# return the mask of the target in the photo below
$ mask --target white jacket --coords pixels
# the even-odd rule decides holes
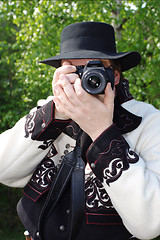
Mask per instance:
[[[130,132],[123,134],[123,136],[130,147],[137,155],[139,157],[138,161],[129,164],[129,166],[113,181],[108,184],[105,180],[105,172],[104,174],[103,185],[109,196],[115,208],[121,217],[126,228],[135,236],[140,239],[151,239],[159,235],[160,235],[160,111],[155,109],[154,107],[146,103],[139,102],[135,100],[131,100],[122,104],[123,108],[134,114],[142,117],[142,122],[136,129]],[[43,145],[44,141],[31,139],[31,135],[24,137],[26,134],[25,127],[26,121],[26,117],[24,117],[11,129],[5,132],[0,135],[0,144],[1,148],[0,155],[0,182],[12,187],[24,187],[28,182],[37,166],[46,155],[50,152],[52,144],[46,144],[45,148],[41,149],[39,145]],[[62,132],[53,142],[58,154],[53,157],[55,165],[59,165],[59,160],[66,148],[66,144],[68,144],[68,150],[71,151],[75,145],[75,140]],[[92,171],[95,167],[94,164],[86,165],[86,176],[89,176]],[[51,100],[51,98],[40,102],[39,105],[43,105]],[[28,125],[31,129],[34,128],[31,121]],[[34,120],[34,109],[31,114]],[[45,128],[45,124],[41,126]],[[94,147],[94,142],[91,146]]]

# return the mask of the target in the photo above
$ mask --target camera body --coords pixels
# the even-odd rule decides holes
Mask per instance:
[[[112,90],[114,87],[114,74],[113,69],[109,68],[111,67],[105,68],[102,62],[98,60],[94,60],[92,61],[88,61],[86,65],[84,66],[78,66],[76,67],[77,69],[75,73],[78,74],[81,79],[82,82],[81,83],[84,90],[93,95],[100,94],[104,94],[104,91],[108,82],[111,82]]]

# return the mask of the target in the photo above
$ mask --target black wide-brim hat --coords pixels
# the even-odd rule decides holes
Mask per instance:
[[[115,38],[114,29],[111,25],[105,23],[99,22],[79,22],[81,23],[76,23],[69,25],[63,29],[61,36],[60,55],[55,56],[38,62],[43,63],[57,68],[61,66],[61,60],[64,59],[110,59],[115,60],[113,59],[118,59],[121,65],[121,71],[125,71],[136,66],[140,63],[141,57],[139,53],[135,51],[129,52],[123,52],[117,53],[116,50]]]

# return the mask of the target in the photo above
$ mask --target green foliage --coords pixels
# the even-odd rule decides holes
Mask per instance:
[[[135,1],[135,5],[138,9],[134,12],[132,14],[123,26],[122,37],[123,40],[122,45],[120,42],[120,49],[127,50],[132,49],[130,50],[135,50],[140,52],[142,56],[141,64],[135,69],[133,69],[125,75],[131,80],[131,88],[132,92],[138,100],[146,101],[155,105],[158,109],[160,105],[160,94],[159,96],[160,83],[159,79],[160,79],[159,67],[160,57],[160,42],[159,38],[160,34],[160,14],[159,1],[156,0],[152,1],[144,1]],[[126,17],[124,12],[123,18]]]
[[[18,200],[20,199],[22,190],[18,190],[13,188],[9,188],[5,186],[0,186],[0,231],[0,239],[11,240],[23,239],[23,236],[24,228],[21,224],[18,218],[16,211],[16,205]]]
[[[160,84],[160,73],[159,68],[160,54],[160,15],[159,0],[141,0],[137,1],[113,0],[104,1],[102,0],[67,0],[21,0],[4,0],[0,2],[0,30],[1,34],[0,47],[0,132],[1,132],[11,127],[36,104],[38,99],[45,98],[52,93],[51,83],[54,72],[54,68],[41,64],[37,63],[37,61],[59,54],[59,47],[60,35],[63,28],[69,24],[82,21],[100,21],[114,24],[116,32],[118,52],[123,51],[139,51],[142,55],[142,59],[141,64],[137,67],[124,73],[125,77],[129,79],[132,93],[136,99],[152,103],[155,107],[160,108],[160,98],[159,94]],[[9,209],[10,204],[7,200],[11,190],[0,185],[1,197],[0,204],[4,204],[1,209]],[[15,189],[12,194],[17,194]],[[14,205],[13,199],[11,199],[12,204]],[[2,198],[3,192],[5,197]],[[3,224],[1,220],[0,226]]]

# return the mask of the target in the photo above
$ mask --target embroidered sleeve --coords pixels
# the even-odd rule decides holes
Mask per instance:
[[[117,125],[112,125],[112,126],[101,134],[90,147],[87,152],[87,159],[94,173],[101,182],[105,181],[109,186],[111,182],[112,182],[116,181],[121,175],[123,171],[127,170],[132,163],[136,163],[139,159],[136,153],[131,150],[130,147],[116,126]]]
[[[44,141],[52,139],[54,140],[60,135],[63,130],[70,122],[70,120],[58,120],[54,119],[54,105],[53,101],[51,101],[49,102],[43,106],[37,109],[37,111],[30,113],[26,116],[25,129],[25,137],[27,138],[30,136],[32,140]]]

